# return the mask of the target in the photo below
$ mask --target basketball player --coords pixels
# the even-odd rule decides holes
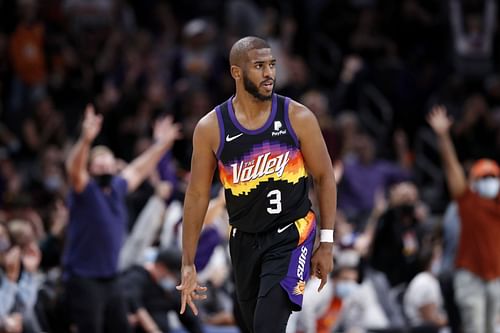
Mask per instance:
[[[274,93],[276,61],[267,42],[257,37],[247,37],[235,42],[230,52],[230,72],[236,84],[236,94],[200,120],[194,132],[191,178],[185,198],[183,230],[183,259],[181,284],[176,288],[182,292],[181,314],[189,306],[196,315],[197,310],[194,300],[205,298],[205,288],[198,285],[194,259],[200,232],[209,200],[209,195],[214,169],[218,166],[220,179],[225,190],[226,202],[231,224],[230,249],[239,305],[247,328],[252,332],[284,332],[291,312],[301,310],[304,288],[311,268],[312,274],[321,279],[320,291],[333,267],[333,229],[336,210],[336,186],[330,158],[317,121],[311,111],[294,101]],[[312,174],[319,203],[321,227],[320,246],[313,252],[316,229],[316,218],[308,198],[308,174]]]

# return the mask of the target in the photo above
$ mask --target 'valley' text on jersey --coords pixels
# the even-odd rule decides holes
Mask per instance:
[[[306,215],[311,206],[308,196],[308,186],[307,173],[297,138],[288,118],[288,107],[291,99],[274,94],[272,100],[272,107],[268,120],[261,128],[254,130],[245,129],[237,120],[232,105],[232,98],[220,105],[216,109],[220,132],[220,142],[217,154],[220,179],[225,190],[226,204],[231,225],[245,232],[257,233],[275,228],[294,221]]]

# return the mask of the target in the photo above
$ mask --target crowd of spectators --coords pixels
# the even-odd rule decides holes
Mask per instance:
[[[170,115],[181,128],[180,136],[143,183],[126,196],[127,219],[124,227],[126,236],[116,265],[128,312],[128,323],[134,332],[202,331],[235,332],[238,325],[227,247],[227,217],[218,179],[213,181],[213,197],[205,222],[196,261],[201,282],[209,286],[209,299],[202,302],[200,316],[172,316],[178,306],[178,255],[183,196],[189,176],[192,132],[198,120],[234,92],[228,68],[228,48],[241,36],[256,35],[267,38],[278,61],[276,92],[302,102],[317,115],[338,177],[338,213],[336,225],[336,267],[329,285],[317,297],[313,280],[305,290],[304,311],[291,316],[288,332],[399,332],[412,327],[417,332],[437,332],[440,328],[462,333],[452,280],[460,230],[460,220],[455,202],[449,192],[435,134],[425,120],[433,105],[444,105],[454,120],[450,132],[460,164],[467,171],[477,158],[500,159],[500,39],[497,0],[334,0],[269,0],[138,0],[3,0],[0,7],[0,332],[66,332],[76,325],[66,311],[68,288],[62,256],[68,247],[70,176],[65,168],[72,147],[81,135],[85,108],[92,103],[103,124],[93,144],[106,146],[116,157],[117,170],[124,170],[156,143],[152,124]]]

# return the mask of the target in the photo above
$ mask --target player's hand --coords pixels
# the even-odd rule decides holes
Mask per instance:
[[[442,135],[447,134],[453,122],[449,116],[448,118],[447,112],[445,107],[439,105],[433,107],[432,111],[428,114],[427,119],[428,122],[434,131],[438,135]]]
[[[198,315],[198,310],[194,302],[196,300],[202,300],[207,298],[206,292],[207,288],[199,285],[197,281],[197,276],[196,269],[194,265],[183,265],[181,272],[181,284],[175,288],[181,292],[181,305],[180,314],[185,313],[186,305],[190,305],[189,306],[195,315]]]
[[[102,115],[96,115],[94,107],[92,104],[88,104],[86,108],[83,122],[82,127],[82,137],[88,142],[92,142],[96,138],[100,131],[102,127],[102,123],[103,119]]]
[[[321,281],[318,291],[319,293],[326,283],[327,283],[329,274],[333,269],[333,252],[332,248],[334,243],[326,243],[322,242],[316,250],[313,255],[311,262],[312,275],[322,280]]]

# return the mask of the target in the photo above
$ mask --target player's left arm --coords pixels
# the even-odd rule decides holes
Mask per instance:
[[[316,250],[313,255],[311,264],[312,274],[322,280],[318,292],[327,283],[328,275],[333,269],[333,233],[336,211],[336,183],[333,168],[329,154],[317,120],[313,113],[303,105],[291,101],[289,109],[289,115],[290,121],[299,141],[300,147],[306,166],[314,181],[315,191],[319,204],[319,209],[321,228],[320,246]]]

